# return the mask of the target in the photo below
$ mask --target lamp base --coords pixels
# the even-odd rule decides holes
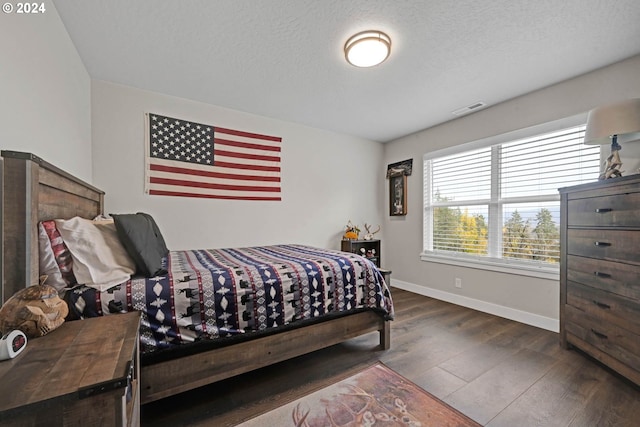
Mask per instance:
[[[611,178],[617,177],[621,177],[623,172],[624,171],[620,170],[622,163],[620,159],[619,152],[621,150],[621,146],[617,142],[617,140],[614,135],[611,147],[611,153],[603,164],[603,172],[599,176],[598,180],[605,180]]]

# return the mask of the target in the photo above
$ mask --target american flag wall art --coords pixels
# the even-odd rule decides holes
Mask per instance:
[[[225,128],[183,120],[152,113],[147,113],[146,118],[146,130],[145,147],[146,153],[145,192],[151,195],[158,195],[238,200],[281,201],[281,138]]]

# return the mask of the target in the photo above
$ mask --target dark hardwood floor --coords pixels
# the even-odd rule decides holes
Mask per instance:
[[[189,392],[142,406],[142,426],[232,426],[325,386],[376,362],[380,361],[481,424],[492,427],[557,426],[640,426],[640,389],[578,351],[563,350],[558,344],[558,334],[462,307],[392,288],[397,318],[392,322],[391,349],[387,351],[377,349],[378,339],[377,332],[335,346]]]

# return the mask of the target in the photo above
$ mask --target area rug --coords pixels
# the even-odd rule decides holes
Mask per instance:
[[[379,363],[352,376],[243,423],[240,427],[294,426],[298,427],[395,426],[432,426],[436,427],[453,426],[471,426],[476,427],[480,425],[384,365]]]

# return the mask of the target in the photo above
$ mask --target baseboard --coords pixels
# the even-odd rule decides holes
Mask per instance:
[[[425,296],[448,302],[501,317],[547,330],[554,332],[559,332],[559,320],[503,306],[447,292],[391,278],[391,286]]]

